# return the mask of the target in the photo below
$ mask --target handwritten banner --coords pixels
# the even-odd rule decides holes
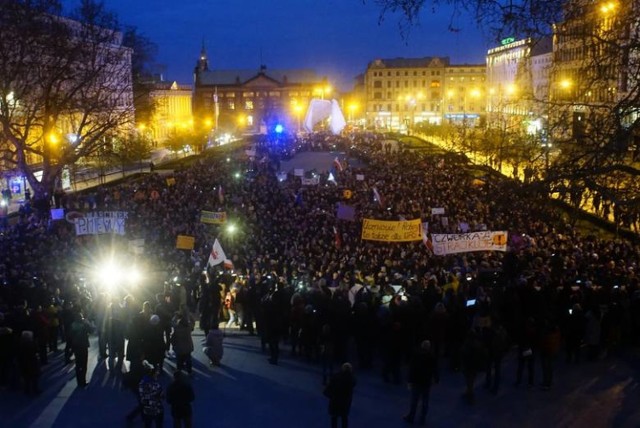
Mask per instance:
[[[467,252],[482,251],[507,251],[508,231],[481,231],[479,232],[457,234],[431,234],[433,248],[434,255],[442,255]]]
[[[224,224],[226,221],[226,212],[214,212],[202,210],[201,213],[200,222],[208,224]]]
[[[128,217],[128,212],[122,211],[98,211],[85,213],[74,212],[72,220],[75,226],[76,236],[85,235],[93,235],[113,233],[121,235],[125,235],[125,222]]]
[[[367,219],[363,219],[362,234],[361,238],[364,240],[370,240],[390,242],[401,242],[418,241],[422,240],[421,229],[421,220],[417,219],[404,221],[386,221]]]

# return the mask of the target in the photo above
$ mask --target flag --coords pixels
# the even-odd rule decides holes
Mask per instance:
[[[221,184],[218,189],[218,197],[220,204],[223,204],[224,202],[224,194],[223,187]]]
[[[234,269],[234,267],[233,262],[229,259],[225,259],[223,263],[223,267],[227,269]]]
[[[428,235],[428,231],[429,223],[427,222],[423,222],[422,224],[421,231],[422,239],[424,244],[428,250],[432,253],[433,253],[433,245],[431,240]]]
[[[340,249],[342,244],[342,241],[341,236],[339,232],[335,226],[333,227],[335,238],[335,244],[336,248]]]
[[[337,183],[333,174],[330,172],[328,177],[327,180],[328,182],[332,182],[332,183],[337,185]]]
[[[377,187],[373,187],[373,191],[375,200],[378,202],[381,207],[385,206],[384,205],[384,203],[377,189]]]
[[[337,156],[334,159],[333,163],[337,171],[341,172],[343,171],[343,167],[340,161]]]
[[[213,245],[208,262],[208,266],[215,266],[222,263],[226,260],[226,256],[217,238]]]

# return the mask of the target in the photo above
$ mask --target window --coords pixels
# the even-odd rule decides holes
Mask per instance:
[[[245,110],[253,110],[254,106],[253,104],[253,100],[245,100]]]
[[[229,100],[227,104],[228,105],[228,109],[231,110],[235,110],[235,101],[233,100]]]
[[[254,92],[243,92],[243,97],[246,98],[253,97],[255,96]]]
[[[376,88],[382,88],[382,81],[378,80],[377,80],[373,82],[373,87]]]
[[[439,80],[432,80],[430,84],[430,87],[433,88],[438,88],[442,85],[441,84]]]
[[[378,100],[382,99],[382,93],[380,92],[374,92],[373,97],[374,99]]]

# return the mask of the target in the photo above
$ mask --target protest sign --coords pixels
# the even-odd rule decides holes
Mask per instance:
[[[177,249],[192,250],[193,250],[195,242],[195,237],[186,235],[179,235],[177,236],[176,247]]]
[[[467,252],[482,251],[507,251],[508,232],[504,231],[481,231],[479,232],[457,234],[431,234],[433,248],[434,255],[442,255]]]
[[[214,212],[202,210],[201,213],[200,222],[208,224],[224,224],[226,221],[226,212],[222,211],[223,212]]]
[[[390,242],[403,242],[418,241],[422,240],[422,229],[421,220],[417,219],[404,221],[385,221],[379,220],[363,219],[362,234],[361,238],[364,240],[372,240]]]
[[[96,211],[84,213],[74,212],[73,221],[77,236],[84,235],[92,235],[113,233],[121,235],[125,235],[125,222],[128,217],[128,212],[122,211]]]

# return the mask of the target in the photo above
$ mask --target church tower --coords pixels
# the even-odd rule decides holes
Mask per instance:
[[[197,62],[196,69],[199,71],[209,71],[208,64],[207,55],[205,45],[203,39],[202,46],[199,58]]]
[[[203,39],[201,51],[194,70],[194,83],[197,84],[200,80],[200,75],[201,73],[209,71],[207,55],[205,46],[204,39]]]

